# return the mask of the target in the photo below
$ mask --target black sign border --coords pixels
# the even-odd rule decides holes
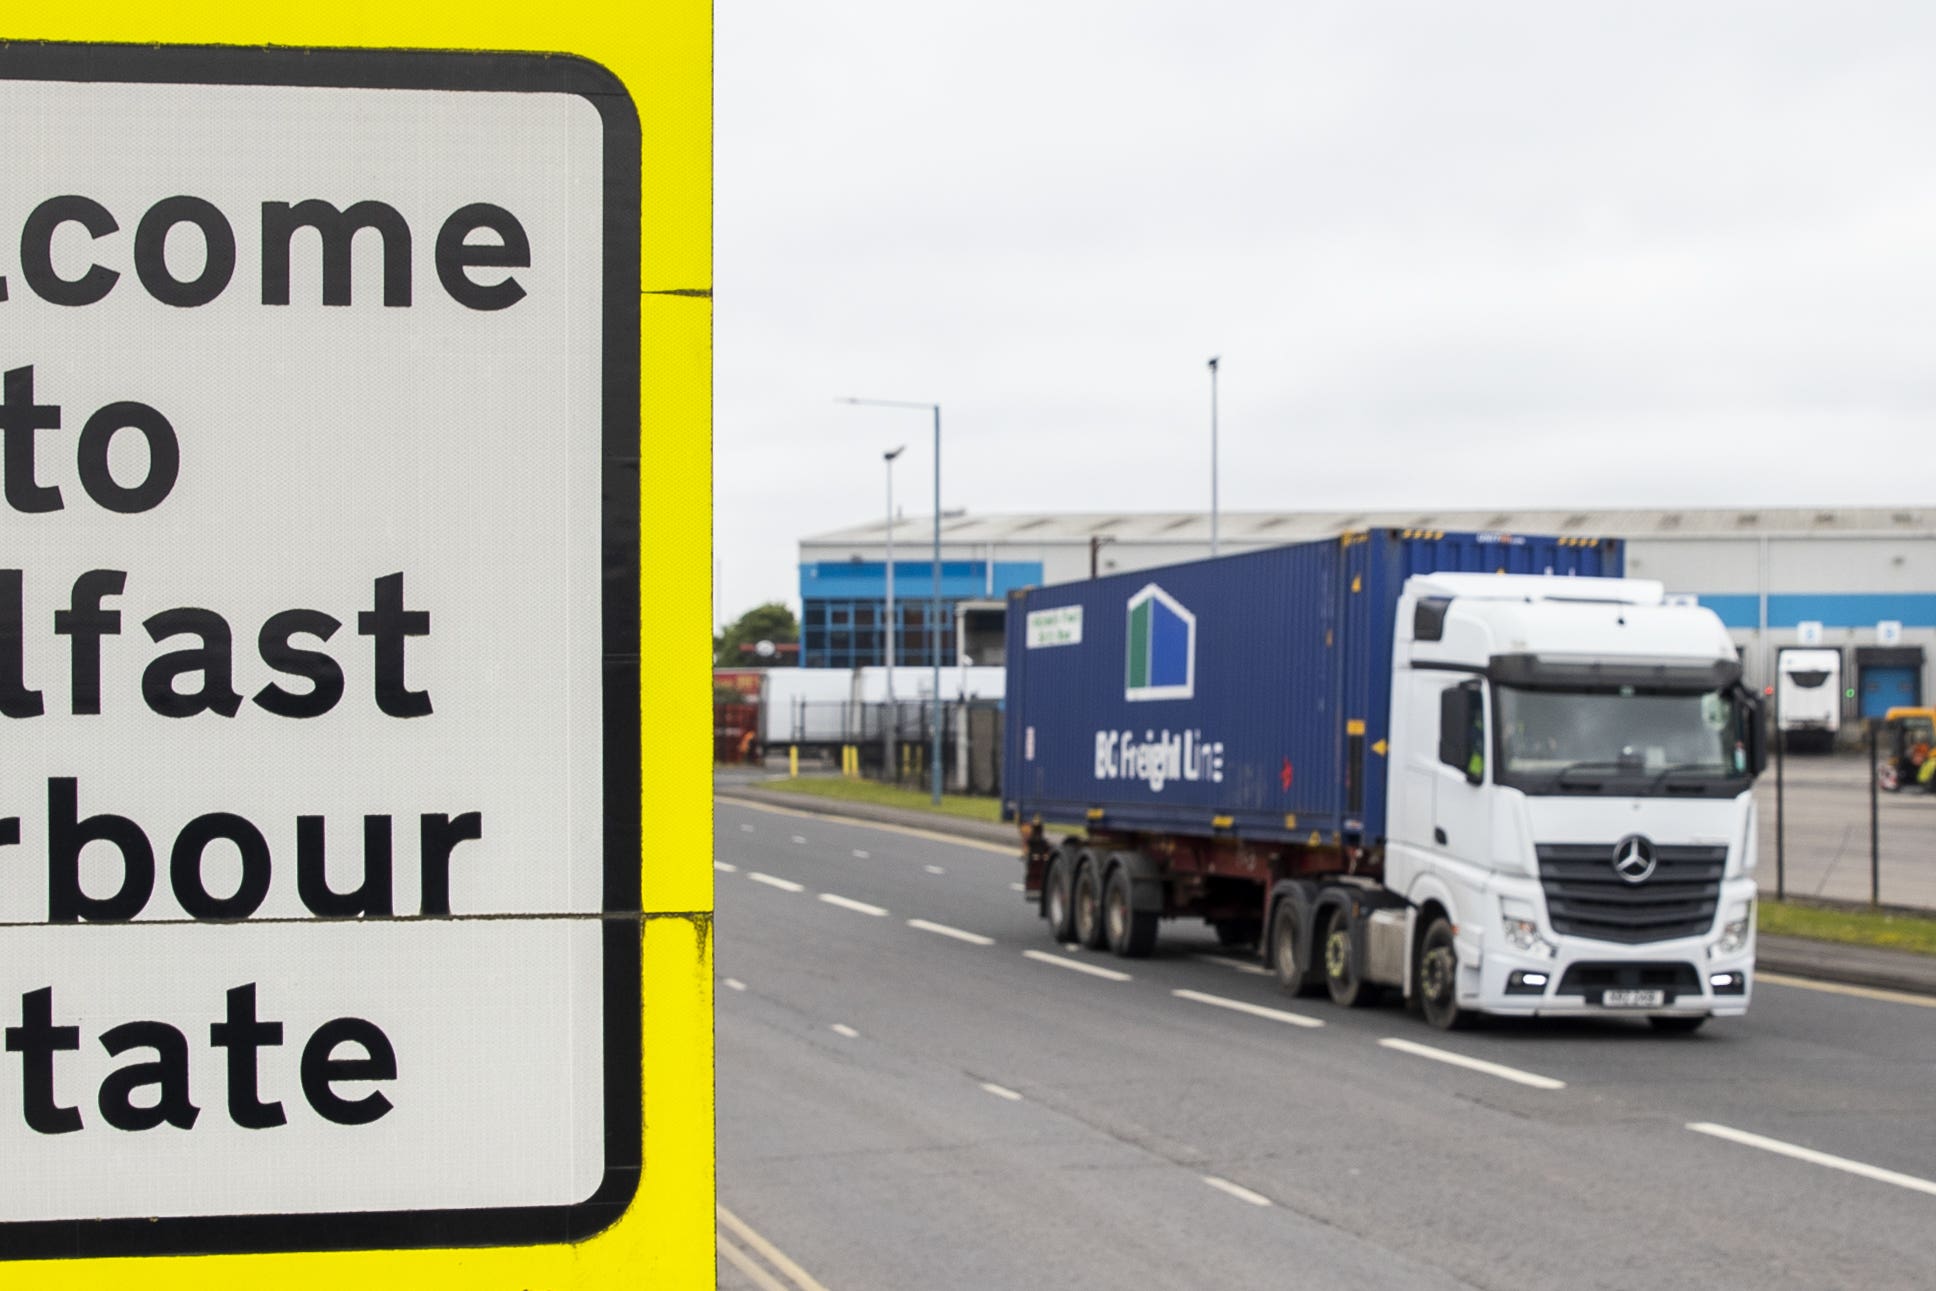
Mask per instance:
[[[619,1220],[635,1198],[642,1168],[641,821],[639,408],[640,124],[633,101],[616,75],[577,55],[419,50],[0,42],[0,79],[19,81],[395,89],[579,95],[598,111],[603,126],[601,506],[601,578],[604,792],[602,967],[604,1003],[604,1170],[598,1187],[580,1203],[562,1206],[0,1222],[0,1260],[532,1246],[582,1241]]]

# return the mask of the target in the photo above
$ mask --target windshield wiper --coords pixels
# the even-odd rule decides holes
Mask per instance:
[[[1610,760],[1606,761],[1584,761],[1571,763],[1556,774],[1555,779],[1559,785],[1586,787],[1583,783],[1569,779],[1576,773],[1585,773],[1596,777],[1593,783],[1597,785],[1599,778],[1609,773],[1616,774],[1632,773],[1640,770],[1640,766]]]
[[[1725,767],[1711,763],[1683,763],[1666,766],[1651,779],[1650,787],[1660,787],[1670,775],[1699,773],[1705,776],[1719,778],[1726,778],[1728,773]]]

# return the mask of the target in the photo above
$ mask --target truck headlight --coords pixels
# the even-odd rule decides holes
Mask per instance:
[[[1508,946],[1518,951],[1548,959],[1554,955],[1556,949],[1541,936],[1535,912],[1528,903],[1503,897],[1501,903],[1503,936]]]
[[[1752,906],[1742,908],[1724,923],[1720,938],[1708,947],[1707,954],[1710,959],[1722,958],[1740,953],[1746,946],[1752,926]]]

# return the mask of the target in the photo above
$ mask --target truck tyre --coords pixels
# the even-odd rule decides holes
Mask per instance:
[[[1215,921],[1213,927],[1220,946],[1232,949],[1253,947],[1257,945],[1261,930],[1260,921],[1253,919],[1227,919]]]
[[[1347,907],[1340,905],[1332,908],[1325,923],[1325,934],[1321,943],[1323,953],[1325,982],[1333,1002],[1347,1009],[1371,1003],[1379,989],[1363,981],[1351,953],[1350,936],[1350,913]]]
[[[1648,1020],[1651,1027],[1658,1033],[1671,1035],[1680,1034],[1690,1034],[1701,1028],[1707,1020],[1707,1014],[1698,1016],[1651,1016]]]
[[[1117,866],[1110,870],[1104,889],[1103,917],[1108,947],[1116,955],[1127,958],[1141,958],[1150,955],[1157,937],[1158,916],[1155,912],[1135,910],[1132,903],[1130,878],[1125,867]]]
[[[1414,993],[1425,1020],[1436,1029],[1449,1030],[1463,1029],[1471,1022],[1472,1014],[1458,1006],[1456,997],[1457,959],[1452,924],[1440,914],[1427,927],[1421,941],[1415,970]]]
[[[1051,860],[1044,882],[1043,912],[1047,919],[1052,939],[1059,943],[1066,943],[1074,938],[1072,874],[1073,858],[1065,852],[1059,851]]]
[[[1299,930],[1299,912],[1294,902],[1288,899],[1280,899],[1273,908],[1270,946],[1276,979],[1282,991],[1294,997],[1309,996],[1321,988],[1321,974],[1310,966],[1300,971],[1296,966]]]
[[[1094,858],[1085,855],[1078,863],[1072,887],[1072,914],[1074,938],[1084,949],[1099,950],[1105,947],[1105,931],[1101,907],[1102,903],[1101,880],[1098,864]]]

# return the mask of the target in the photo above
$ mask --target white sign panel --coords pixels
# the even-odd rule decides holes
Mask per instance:
[[[203,50],[175,53],[166,81],[133,55],[94,52],[86,79],[22,56],[0,64],[9,178],[0,195],[0,304],[5,446],[0,573],[0,707],[9,749],[0,790],[0,912],[12,943],[0,972],[6,1047],[0,1083],[0,1247],[32,1254],[78,1220],[113,1220],[91,1251],[243,1249],[248,1225],[281,1224],[280,1248],[421,1243],[438,1224],[385,1228],[401,1212],[441,1212],[442,1245],[554,1240],[594,1201],[624,1201],[637,1144],[637,926],[609,937],[606,914],[637,907],[635,604],[605,605],[612,535],[636,563],[635,524],[609,474],[613,441],[636,453],[635,299],[636,267],[606,242],[636,208],[636,120],[584,88],[603,74],[573,60]],[[631,193],[606,191],[629,157]]]
[[[1026,645],[1028,649],[1078,644],[1082,641],[1082,606],[1076,605],[1029,612],[1026,619],[1027,635]]]
[[[1819,621],[1800,621],[1797,625],[1798,640],[1800,644],[1810,646],[1818,645],[1822,642],[1823,628],[1823,623]]]
[[[1894,620],[1884,620],[1877,623],[1876,628],[1877,640],[1879,644],[1888,645],[1896,645],[1901,642],[1903,622]]]

